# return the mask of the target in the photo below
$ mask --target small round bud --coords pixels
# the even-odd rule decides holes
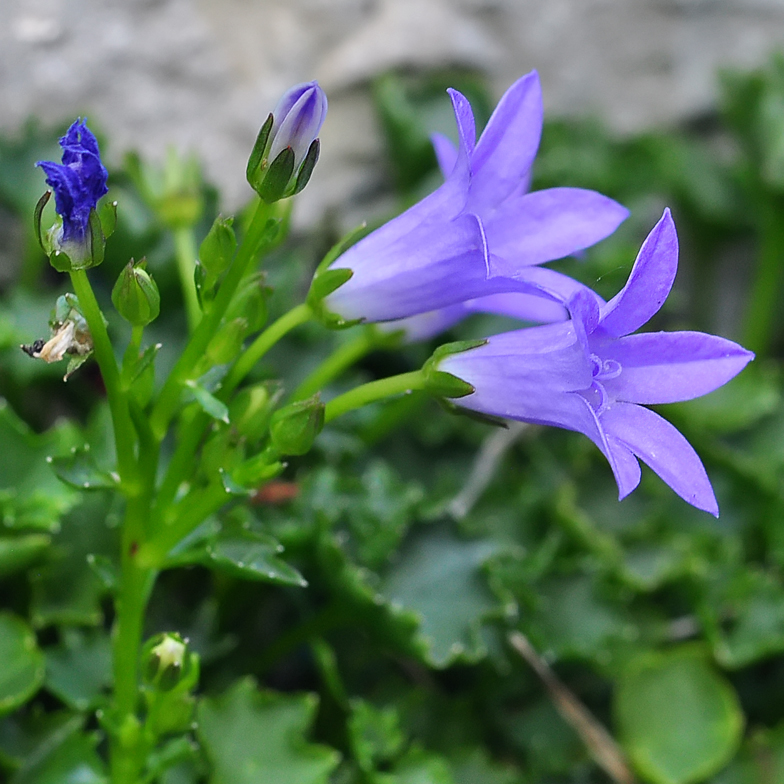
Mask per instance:
[[[157,286],[151,276],[146,270],[146,262],[143,258],[138,263],[131,260],[121,273],[112,291],[112,301],[115,307],[122,317],[135,327],[144,327],[160,315],[160,297]]]

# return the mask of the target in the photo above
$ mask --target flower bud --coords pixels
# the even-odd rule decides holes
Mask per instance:
[[[152,686],[162,692],[169,691],[185,680],[188,687],[198,674],[193,669],[198,666],[198,657],[187,649],[187,641],[176,633],[164,633],[154,637],[145,644],[142,654],[143,660],[143,676],[148,685]]]
[[[283,95],[274,111],[270,114],[261,129],[248,162],[247,173],[248,182],[265,202],[272,203],[300,192],[309,180],[318,158],[320,143],[317,137],[327,112],[327,97],[316,81],[295,85]]]
[[[270,425],[270,439],[274,448],[282,455],[303,455],[309,451],[316,437],[322,430],[324,423],[324,404],[320,401],[318,393],[312,397],[305,400],[292,403],[277,411],[273,414]]]
[[[112,301],[115,307],[122,317],[135,327],[144,327],[160,315],[160,297],[157,286],[151,276],[146,270],[146,260],[142,259],[138,262],[130,261],[123,270],[117,280],[112,292]]]
[[[276,387],[273,382],[266,382],[252,386],[244,388],[235,396],[230,405],[230,421],[238,434],[252,444],[257,443],[265,435],[271,416],[272,410],[283,395],[283,390],[281,386]]]

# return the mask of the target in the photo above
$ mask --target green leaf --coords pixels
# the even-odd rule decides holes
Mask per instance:
[[[363,700],[351,700],[351,714],[348,721],[348,730],[354,756],[363,771],[370,772],[380,765],[387,764],[400,754],[407,739],[400,728],[398,713],[394,706],[378,708]]]
[[[0,538],[0,578],[22,570],[39,559],[48,549],[52,538],[45,534],[29,534],[29,535]]]
[[[203,411],[213,418],[228,424],[229,422],[228,409],[226,405],[214,396],[198,383],[190,379],[186,384],[192,395]]]
[[[708,662],[698,647],[686,646],[663,654],[650,653],[639,658],[621,677],[615,699],[615,713],[623,744],[638,771],[655,784],[686,784],[703,780],[720,769],[734,754],[741,740],[744,719],[737,697],[731,686]]]
[[[382,583],[381,592],[393,606],[417,615],[420,627],[417,637],[427,662],[435,667],[447,667],[456,660],[477,661],[486,654],[486,647],[480,635],[481,624],[488,614],[498,609],[498,603],[489,590],[481,573],[481,566],[496,551],[496,544],[486,540],[461,540],[445,530],[431,530],[413,540],[403,551],[399,559]]]
[[[75,731],[52,748],[42,743],[43,748],[32,754],[12,779],[11,784],[108,784],[105,768],[96,750],[100,737],[95,733],[83,734]]]
[[[103,582],[88,565],[87,558],[91,555],[114,559],[119,549],[117,521],[111,511],[111,499],[105,492],[83,493],[84,503],[63,518],[62,529],[53,539],[51,561],[33,572],[31,578],[33,593],[31,605],[31,617],[35,626],[40,627],[51,624],[74,625],[98,625],[103,619],[101,600],[106,592]]]
[[[265,534],[247,530],[222,531],[205,542],[201,542],[196,547],[177,556],[171,563],[199,563],[209,568],[227,573],[237,578],[305,587],[307,582],[298,571],[278,557],[284,549],[275,539]]]
[[[109,686],[112,680],[111,648],[109,639],[104,633],[96,631],[87,632],[71,629],[65,631],[63,644],[45,649],[46,665],[45,687],[73,709],[84,711],[101,703],[104,689]]]
[[[74,431],[68,427],[58,427],[41,434],[34,434],[27,425],[16,416],[4,400],[0,399],[0,444],[4,445],[0,453],[0,512],[4,525],[16,529],[31,528],[48,531],[56,531],[59,527],[59,517],[78,503],[78,495],[59,481],[45,458],[51,454],[61,452],[74,439]]]
[[[77,489],[112,489],[116,488],[120,478],[113,472],[99,468],[90,450],[90,444],[84,444],[81,448],[73,447],[67,456],[47,458],[56,474],[63,482]]]
[[[56,746],[84,724],[85,717],[66,710],[54,712],[44,711],[42,707],[36,704],[29,710],[19,711],[0,720],[0,760],[9,767],[18,768],[37,750]]]
[[[44,658],[38,647],[34,634],[23,620],[9,613],[5,612],[0,614],[0,715],[10,712],[30,699],[38,690],[44,680]]]
[[[250,678],[238,682],[220,697],[202,699],[198,709],[198,733],[212,766],[211,784],[258,784],[264,780],[278,784],[326,784],[330,773],[338,765],[339,755],[334,749],[306,742],[305,737],[316,713],[317,699],[314,695],[284,695],[269,691],[260,691]]]

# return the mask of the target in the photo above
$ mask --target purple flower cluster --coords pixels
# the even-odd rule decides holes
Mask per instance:
[[[675,227],[668,209],[644,242],[625,288],[608,302],[578,282],[539,265],[576,253],[611,234],[628,214],[622,206],[593,191],[562,187],[528,193],[531,166],[537,150],[542,126],[541,94],[537,74],[531,73],[517,81],[504,95],[477,142],[470,104],[459,92],[450,91],[459,133],[458,148],[441,136],[433,139],[445,182],[438,190],[350,248],[330,268],[352,270],[350,279],[323,299],[327,310],[349,321],[388,322],[388,329],[402,329],[410,340],[433,336],[473,311],[489,311],[513,316],[542,325],[489,337],[481,346],[439,354],[431,369],[450,374],[471,386],[473,392],[454,401],[462,407],[488,415],[565,428],[586,434],[609,459],[622,499],[639,485],[641,459],[686,501],[717,516],[719,507],[702,463],[690,444],[672,425],[644,405],[687,400],[708,393],[732,379],[754,355],[724,338],[696,332],[634,333],[659,310],[669,293],[677,271],[678,247]]]
[[[59,142],[63,151],[61,164],[47,161],[36,162],[46,173],[46,182],[54,191],[56,212],[62,217],[62,233],[57,242],[64,248],[85,243],[90,214],[100,198],[108,192],[107,182],[108,174],[101,161],[97,141],[84,120],[79,119],[74,122]]]

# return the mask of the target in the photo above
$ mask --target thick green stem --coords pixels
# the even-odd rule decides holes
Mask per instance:
[[[374,328],[370,327],[365,329],[353,339],[344,343],[333,353],[329,356],[306,378],[293,393],[291,399],[295,401],[309,398],[355,364],[378,345],[378,337]]]
[[[189,534],[209,516],[222,507],[232,496],[222,485],[211,485],[191,498],[187,498],[179,504],[185,508],[171,522],[165,521],[158,532],[139,549],[138,562],[149,568],[158,567],[162,564],[170,550]]]
[[[181,227],[174,230],[174,235],[177,266],[184,300],[189,332],[193,333],[200,321],[202,316],[194,281],[195,261],[197,253],[193,227]]]
[[[137,479],[137,466],[134,458],[135,448],[135,436],[126,398],[113,350],[102,314],[85,271],[81,270],[74,270],[69,274],[83,314],[89,327],[93,342],[95,358],[99,366],[106,390],[112,418],[116,446],[118,469],[126,495],[133,495],[138,492]]]
[[[784,275],[784,197],[776,194],[768,194],[759,207],[761,245],[753,288],[748,302],[743,345],[758,354],[765,354],[771,345],[773,323],[778,311]]]
[[[418,370],[367,383],[355,388],[335,398],[326,405],[325,414],[325,424],[344,414],[372,403],[394,396],[425,388],[425,376],[422,370]]]
[[[259,335],[251,345],[240,356],[232,369],[222,384],[220,397],[225,400],[236,388],[263,356],[284,336],[295,327],[305,323],[313,317],[313,313],[309,306],[304,303],[295,307],[279,318]]]
[[[244,238],[209,310],[202,318],[181,355],[164,384],[150,418],[152,430],[158,440],[162,440],[168,429],[169,424],[177,409],[183,384],[188,378],[197,362],[201,359],[209,342],[214,335],[239,285],[256,255],[267,228],[268,221],[273,215],[273,208],[260,200],[255,214]]]

